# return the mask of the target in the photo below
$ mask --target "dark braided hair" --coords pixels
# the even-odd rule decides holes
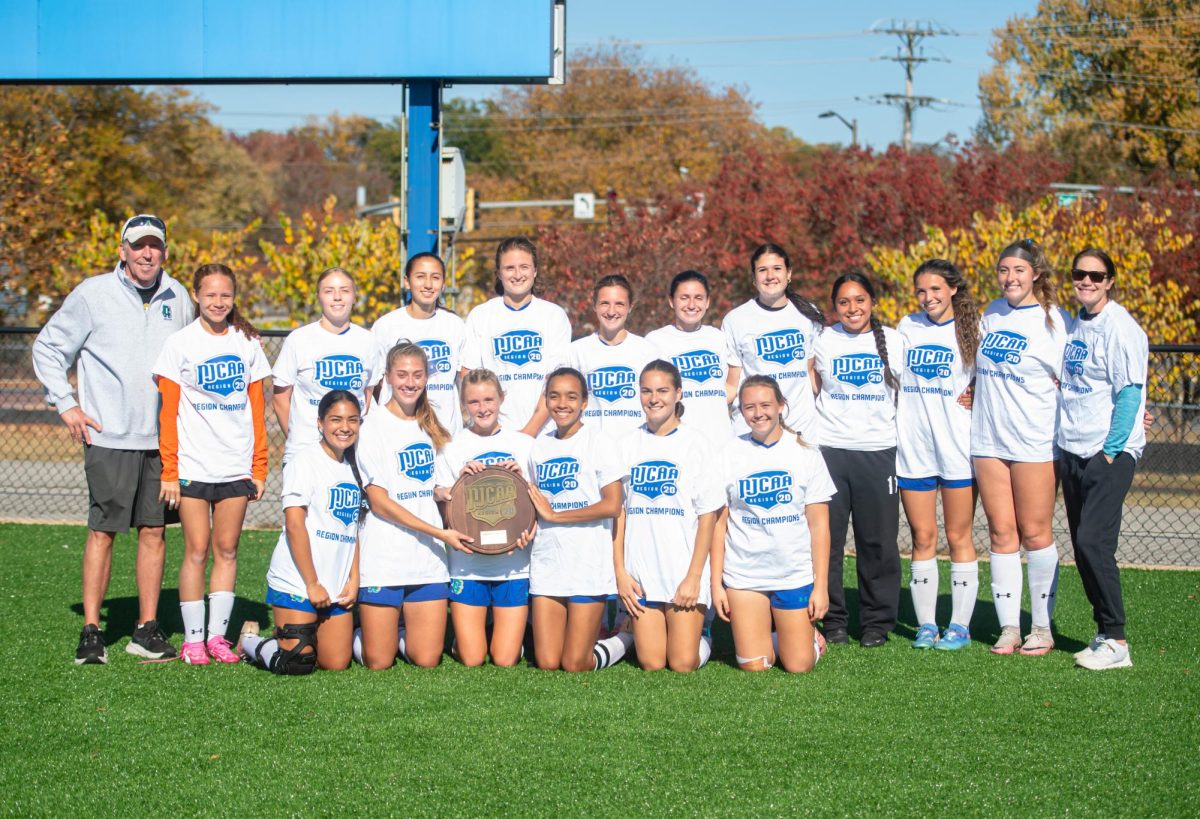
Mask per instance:
[[[870,322],[878,354],[883,364],[883,375],[886,386],[898,394],[899,390],[899,384],[891,369],[883,326],[872,310]],[[836,303],[839,291],[844,284],[855,283],[862,287],[870,298],[873,304],[877,299],[875,290],[869,279],[861,273],[855,272],[849,272],[837,278],[833,285],[831,293],[831,302]]]
[[[227,265],[216,263],[210,263],[199,266],[193,274],[193,293],[198,293],[202,282],[208,277],[214,275],[222,275],[227,277],[233,286],[235,297],[237,290],[237,281],[233,272]],[[226,318],[227,323],[234,329],[242,333],[246,338],[251,340],[258,339],[260,335],[259,331],[242,315],[235,303]]]
[[[817,307],[794,291],[789,286],[786,291],[786,296],[800,313],[814,323],[819,329],[826,326],[825,316]],[[790,257],[784,249],[778,245],[769,242],[760,245],[753,251],[750,261],[750,269],[753,276],[757,262],[762,256],[770,254],[779,256],[783,261],[786,269],[790,272],[792,267]]]
[[[922,274],[932,274],[941,277],[948,287],[954,288],[956,292],[951,298],[951,306],[954,312],[956,340],[964,367],[973,366],[980,339],[980,316],[978,306],[963,275],[952,262],[942,259],[932,259],[924,262],[918,267],[913,276],[914,285]]]

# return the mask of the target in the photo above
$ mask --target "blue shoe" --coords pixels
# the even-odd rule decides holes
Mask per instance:
[[[935,624],[922,624],[919,629],[911,646],[916,649],[929,649],[934,648],[938,641],[938,630]]]
[[[970,645],[971,639],[968,630],[960,625],[952,623],[945,631],[935,647],[940,650],[950,651],[962,649]]]

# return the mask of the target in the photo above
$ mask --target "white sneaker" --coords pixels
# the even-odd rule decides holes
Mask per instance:
[[[1097,649],[1099,645],[1105,641],[1106,637],[1103,633],[1097,632],[1087,646],[1083,649],[1074,653],[1073,657],[1077,661],[1092,653]]]
[[[1091,670],[1105,670],[1114,668],[1131,667],[1132,663],[1128,646],[1111,639],[1105,639],[1094,651],[1075,661],[1078,666]]]

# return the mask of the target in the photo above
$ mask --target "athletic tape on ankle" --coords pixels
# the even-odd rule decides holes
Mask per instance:
[[[740,665],[747,665],[761,660],[764,668],[767,669],[771,668],[773,664],[766,655],[762,655],[754,657],[743,657],[739,655],[735,655],[737,663]]]

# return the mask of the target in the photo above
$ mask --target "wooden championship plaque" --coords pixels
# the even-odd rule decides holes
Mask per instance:
[[[469,546],[474,552],[482,554],[503,554],[515,548],[522,533],[533,528],[536,518],[536,511],[529,496],[527,483],[520,475],[502,467],[490,466],[475,474],[461,476],[451,489],[451,499],[447,506],[447,521],[450,527],[472,538],[475,542]]]

